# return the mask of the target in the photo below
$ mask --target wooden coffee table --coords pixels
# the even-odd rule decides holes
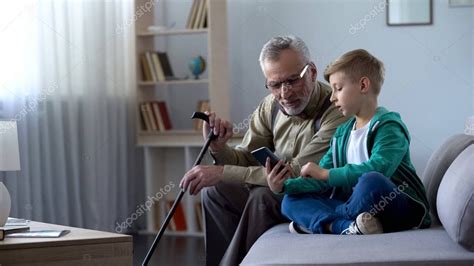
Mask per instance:
[[[36,222],[29,222],[30,229],[43,229],[70,230],[70,233],[59,238],[6,238],[0,242],[0,266],[7,265],[132,265],[133,243],[131,236],[99,231],[78,228],[58,225]]]

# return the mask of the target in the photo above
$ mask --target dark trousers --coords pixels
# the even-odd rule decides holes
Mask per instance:
[[[328,197],[315,193],[308,193],[290,196],[285,195],[282,204],[282,213],[291,220],[303,227],[308,229],[314,233],[327,233],[324,226],[331,224],[333,233],[339,233],[355,220],[358,215],[363,212],[368,212],[378,218],[382,224],[384,232],[390,232],[406,230],[417,226],[424,214],[424,208],[405,194],[403,192],[405,185],[395,186],[388,178],[377,172],[370,172],[361,176],[353,191],[349,199],[345,201],[338,199],[329,199]]]
[[[249,187],[243,184],[238,184],[225,182],[221,182],[215,186],[206,188],[202,191],[202,199],[205,221],[206,265],[238,265],[243,259],[256,240],[268,229],[277,224],[289,221],[281,215],[281,204],[282,196],[275,195],[268,187],[256,186]]]

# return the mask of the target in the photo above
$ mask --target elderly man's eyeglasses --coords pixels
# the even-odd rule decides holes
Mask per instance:
[[[266,83],[265,86],[266,88],[275,92],[279,91],[282,87],[283,86],[284,86],[289,89],[290,89],[294,86],[298,85],[306,73],[310,65],[308,64],[306,64],[298,76],[292,78],[288,78],[286,81],[274,83]]]

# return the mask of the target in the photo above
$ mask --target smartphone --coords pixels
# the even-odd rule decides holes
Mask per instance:
[[[266,147],[262,147],[255,150],[251,151],[251,153],[256,160],[263,166],[265,166],[267,157],[270,157],[270,164],[272,168],[277,164],[280,159],[268,148]]]

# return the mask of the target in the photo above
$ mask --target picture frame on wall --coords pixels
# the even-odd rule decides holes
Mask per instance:
[[[433,25],[433,7],[432,0],[419,0],[415,1],[411,0],[386,0],[386,22],[388,26],[408,26],[429,25]]]

